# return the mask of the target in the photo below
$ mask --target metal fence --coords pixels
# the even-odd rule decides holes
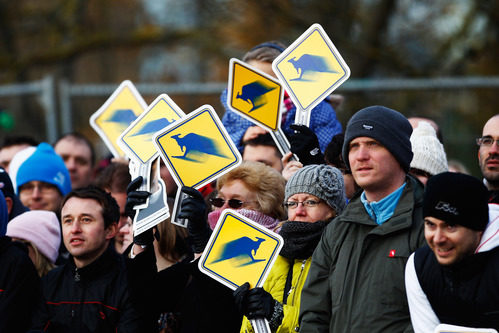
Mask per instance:
[[[41,80],[20,84],[12,84],[0,86],[0,97],[11,97],[27,95],[36,95],[44,112],[46,133],[49,142],[54,142],[59,134],[58,120],[61,122],[60,130],[65,133],[73,130],[72,101],[74,97],[108,97],[117,88],[119,84],[73,84],[65,80],[56,81],[52,76],[47,76]],[[388,79],[350,79],[337,89],[338,93],[355,92],[367,92],[374,91],[379,92],[413,90],[451,90],[484,88],[499,89],[499,77],[457,77],[408,79],[404,78]],[[190,83],[158,84],[140,83],[135,85],[141,94],[156,96],[165,92],[169,94],[177,95],[219,94],[228,84],[224,83]]]

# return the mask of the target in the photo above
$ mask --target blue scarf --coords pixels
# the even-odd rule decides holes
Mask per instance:
[[[386,221],[392,216],[400,198],[405,187],[406,183],[403,184],[403,185],[393,192],[384,198],[377,202],[368,202],[364,191],[361,195],[361,201],[370,217],[379,225],[380,225]]]

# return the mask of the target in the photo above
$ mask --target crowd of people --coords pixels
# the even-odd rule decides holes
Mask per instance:
[[[139,235],[133,236],[134,206],[146,202],[151,193],[141,190],[142,176],[131,180],[127,161],[108,158],[98,162],[91,142],[79,133],[67,133],[52,145],[22,136],[8,137],[0,148],[0,332],[253,332],[252,319],[266,319],[272,332],[432,332],[440,324],[499,330],[499,192],[499,114],[484,123],[482,135],[477,139],[479,164],[484,180],[450,169],[438,124],[426,118],[407,119],[402,113],[384,106],[370,106],[357,111],[343,128],[336,116],[337,96],[323,101],[312,111],[310,127],[293,124],[296,108],[286,94],[282,126],[291,144],[291,153],[282,157],[271,136],[227,108],[222,122],[244,158],[241,164],[202,189],[180,188],[186,194],[177,217],[189,220],[186,229],[166,220]],[[224,210],[229,208],[283,237],[284,244],[263,286],[256,288],[245,282],[234,291],[201,272],[197,264]],[[277,42],[266,42],[248,51],[243,60],[273,76],[270,64],[285,48]],[[177,187],[164,164],[160,173],[165,183],[170,210]],[[222,92],[222,102],[226,106],[227,93]]]

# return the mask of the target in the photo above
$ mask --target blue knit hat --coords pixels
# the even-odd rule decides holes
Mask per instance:
[[[16,177],[16,184],[18,192],[21,186],[31,181],[42,181],[56,186],[63,196],[71,191],[71,183],[69,173],[61,157],[55,153],[54,149],[47,143],[40,143],[32,155],[28,157],[18,169]]]
[[[350,142],[357,137],[369,137],[375,139],[385,147],[395,158],[399,163],[404,171],[408,173],[413,155],[411,147],[410,137],[412,133],[412,127],[406,117],[397,111],[388,108],[383,106],[371,106],[360,110],[354,114],[348,123],[346,129],[342,153],[343,159],[350,170],[349,158],[348,160]]]
[[[8,219],[8,213],[6,201],[2,191],[0,191],[0,237],[1,237],[5,236],[7,227]]]

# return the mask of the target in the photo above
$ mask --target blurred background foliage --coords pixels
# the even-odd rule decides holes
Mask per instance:
[[[228,62],[231,57],[241,58],[249,48],[264,41],[277,40],[290,44],[313,23],[321,24],[351,69],[352,79],[418,78],[499,76],[499,0],[349,0],[335,1],[313,0],[267,0],[253,1],[231,0],[0,0],[0,86],[39,80],[49,73],[57,80],[66,80],[72,83],[100,83],[117,84],[126,79],[139,83],[225,82],[228,75]],[[367,105],[380,104],[394,108],[408,116],[423,116],[432,118],[441,126],[449,158],[461,160],[475,175],[479,175],[474,138],[480,135],[482,126],[488,118],[497,112],[498,88],[342,92],[341,87],[336,91],[345,96],[345,101],[336,113],[344,126],[355,111]],[[1,118],[11,126],[1,128],[0,139],[10,133],[33,135],[37,140],[46,140],[43,112],[36,98],[5,96],[0,98],[0,108],[13,119]],[[88,124],[88,119],[107,98],[81,97],[72,100],[73,127],[98,142],[98,138]],[[203,104],[212,104],[220,115],[224,113],[217,94],[195,94],[191,96],[171,96],[184,111],[188,112]],[[157,96],[144,96],[148,103]]]

